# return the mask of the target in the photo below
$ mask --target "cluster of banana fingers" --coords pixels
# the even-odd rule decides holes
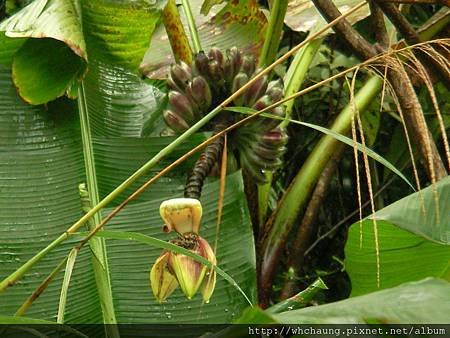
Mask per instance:
[[[234,47],[223,53],[218,48],[213,48],[206,54],[202,52],[196,54],[192,66],[182,62],[172,65],[167,81],[169,89],[167,109],[163,113],[166,124],[174,131],[178,133],[183,132],[198,121],[224,99],[237,91],[255,77],[259,71],[256,66],[256,59],[250,55],[244,55],[238,48]],[[253,176],[258,183],[265,183],[265,176],[263,171],[273,171],[281,165],[281,158],[286,149],[287,135],[283,128],[279,127],[280,120],[259,116],[246,123],[233,133],[231,142],[233,154],[237,152],[241,167]],[[263,75],[250,85],[244,93],[235,98],[233,104],[237,106],[249,107],[257,110],[261,110],[281,100],[283,96],[283,84],[281,80],[268,81],[268,75]],[[280,105],[266,112],[280,118],[285,116],[284,106]],[[243,116],[234,116],[231,121],[238,121]],[[229,112],[221,112],[228,114],[236,114]]]

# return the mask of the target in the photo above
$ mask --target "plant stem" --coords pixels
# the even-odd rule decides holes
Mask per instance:
[[[282,29],[284,24],[284,19],[286,12],[288,4],[288,0],[274,0],[271,7],[269,20],[264,43],[262,49],[259,60],[259,67],[263,67],[267,65],[272,63],[276,58],[281,38]]]
[[[181,0],[182,5],[185,13],[190,33],[193,49],[194,54],[196,54],[203,50],[202,49],[194,17],[192,11],[189,0]]]
[[[311,64],[324,39],[322,38],[318,38],[311,41],[296,54],[287,72],[285,79],[285,91],[284,95],[289,96],[299,91],[300,88],[305,78]],[[285,127],[288,123],[287,119],[291,118],[294,101],[294,99],[285,103],[286,111],[286,121],[281,125]]]
[[[62,234],[6,278],[0,284],[0,292],[4,291],[9,287],[13,285],[30,269],[57,246],[66,240],[69,236],[75,232],[95,214],[110,203],[139,178],[145,174],[180,145],[187,140],[203,126],[217,115],[229,104],[237,97],[242,94],[257,80],[274,69],[277,65],[282,63],[308,43],[316,38],[329,29],[342,19],[366,5],[364,2],[357,5],[341,16],[331,22],[303,41],[263,70],[233,94],[225,100],[172,142],[160,151],[151,159],[130,176],[105,197],[88,212],[72,225]]]
[[[297,309],[306,307],[310,301],[312,301],[319,291],[323,290],[327,290],[328,288],[325,284],[321,278],[319,278],[316,280],[304,290],[289,298],[283,301],[272,306],[266,310],[268,313],[275,314],[283,312],[290,311]]]
[[[187,38],[176,4],[175,0],[168,0],[166,5],[162,13],[162,20],[166,30],[172,50],[176,61],[182,61],[188,64],[192,64],[192,51]]]
[[[117,324],[116,320],[112,294],[110,276],[107,255],[106,244],[104,239],[94,238],[88,243],[92,249],[92,263],[99,297],[105,324]],[[88,213],[92,206],[99,204],[99,197],[93,145],[92,142],[91,131],[89,123],[89,115],[87,107],[83,81],[81,82],[78,91],[78,105],[80,120],[82,141],[88,191],[88,204],[85,211]],[[96,225],[101,222],[101,216],[98,211],[88,222],[88,227],[91,231]]]
[[[303,208],[322,171],[338,146],[338,141],[329,136],[324,136],[317,144],[300,170],[288,188],[279,204],[278,208],[268,221],[270,228],[262,245],[261,252],[261,275],[259,288],[260,290],[260,300],[262,307],[267,306],[270,295],[273,277],[283,248],[290,231],[298,215]],[[381,90],[383,81],[379,77],[375,76],[369,79],[354,97],[354,103],[346,106],[338,116],[330,129],[341,134],[345,134],[349,131],[351,123],[351,118],[354,112],[354,105],[361,113],[368,106]]]

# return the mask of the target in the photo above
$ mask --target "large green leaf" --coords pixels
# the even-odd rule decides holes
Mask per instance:
[[[85,43],[80,24],[80,14],[74,2],[70,0],[37,0],[0,24],[0,62],[6,64],[13,64],[13,80],[22,98],[29,103],[36,104],[46,103],[71,91],[83,73],[87,59]]]
[[[0,278],[6,277],[34,254],[48,243],[49,239],[58,236],[70,224],[81,216],[80,202],[76,186],[83,180],[83,163],[80,145],[79,128],[73,103],[65,102],[49,105],[47,109],[42,106],[35,107],[24,104],[17,95],[10,76],[11,70],[0,66],[0,152],[0,197]],[[76,299],[66,313],[66,318],[71,321],[100,321],[101,314],[90,264],[89,251],[80,252],[72,280],[78,287],[69,290],[69,300]],[[23,279],[5,293],[0,294],[0,313],[4,315],[12,315],[38,285],[68,252],[71,243],[67,242],[49,255]],[[62,275],[59,275],[28,312],[27,316],[50,320],[56,318]],[[81,311],[84,306],[90,309],[85,312]]]
[[[396,287],[328,304],[301,309],[272,315],[279,323],[296,324],[303,324],[314,323],[318,324],[359,323],[375,322],[397,324],[407,323],[414,324],[439,324],[448,323],[450,310],[450,283],[437,279],[426,279],[416,282],[406,283]]]
[[[200,13],[203,0],[194,0],[190,1],[203,50],[207,51],[214,46],[224,50],[235,46],[242,49],[247,53],[252,53],[257,56],[264,40],[267,20],[255,0],[241,0],[231,2],[217,11],[214,9],[206,16]],[[153,37],[149,48],[140,66],[140,71],[150,78],[165,78],[169,67],[174,61],[173,56],[164,26],[160,25],[157,29]],[[181,14],[181,18],[187,35],[189,31],[185,16]]]
[[[345,250],[346,257],[345,265],[352,282],[352,295],[366,294],[381,288],[388,288],[409,281],[417,280],[432,276],[450,279],[450,225],[449,221],[450,209],[450,177],[446,177],[435,185],[439,196],[439,223],[435,210],[433,187],[429,187],[420,192],[424,201],[425,215],[423,211],[419,192],[408,196],[394,203],[370,216],[362,222],[361,229],[359,222],[354,224],[350,228]],[[376,219],[379,246],[380,276],[380,286],[377,285],[377,265],[373,219]],[[360,235],[362,235],[362,241],[360,244]]]

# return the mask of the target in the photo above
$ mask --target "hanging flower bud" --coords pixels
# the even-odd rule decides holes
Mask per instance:
[[[200,221],[202,216],[202,207],[199,200],[190,198],[177,198],[175,199],[167,200],[162,203],[160,207],[160,215],[165,223],[163,230],[167,233],[171,232],[173,230],[180,234],[191,233],[198,233],[200,225]]]
[[[195,295],[199,288],[201,284],[206,273],[206,267],[201,264],[190,257],[181,254],[173,253],[170,256],[170,265],[173,270],[176,277],[183,292],[189,300]],[[195,250],[194,252],[198,254]]]
[[[215,288],[216,276],[215,270],[211,269],[188,256],[176,252],[164,251],[161,256],[157,259],[150,272],[150,281],[153,292],[158,302],[163,302],[175,289],[179,285],[181,289],[188,299],[192,298],[200,288],[204,301],[208,302]],[[208,242],[197,234],[201,217],[201,205],[198,200],[185,198],[178,198],[165,201],[161,204],[160,211],[161,216],[166,223],[164,231],[169,232],[174,228],[179,234],[179,238],[171,240],[172,244],[185,248],[209,261],[211,264],[216,265],[216,257],[211,247]]]
[[[166,300],[178,286],[178,281],[169,270],[168,263],[171,253],[166,251],[157,259],[150,272],[150,282],[153,293],[158,302],[161,303]]]

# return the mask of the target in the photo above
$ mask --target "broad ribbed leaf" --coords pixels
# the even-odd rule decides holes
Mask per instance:
[[[146,1],[128,2],[95,0],[93,1],[83,1],[82,11],[83,17],[83,25],[90,57],[89,71],[84,81],[87,105],[90,118],[93,136],[126,136],[139,137],[145,133],[154,135],[158,135],[162,128],[154,128],[160,121],[161,111],[157,109],[163,100],[164,92],[145,82],[137,75],[136,70],[139,63],[148,47],[148,43],[160,14],[158,8]]]
[[[0,279],[6,277],[37,252],[48,244],[49,239],[57,237],[70,224],[81,216],[80,202],[77,189],[78,184],[83,181],[83,162],[80,144],[79,128],[73,102],[60,102],[47,107],[25,105],[18,96],[11,80],[10,69],[0,66],[0,204]],[[89,251],[79,253],[77,268],[73,274],[73,282],[77,287],[69,289],[69,301],[77,299],[66,311],[66,319],[73,322],[86,321],[100,322],[101,314],[93,278]],[[68,253],[72,244],[67,242],[50,254],[24,278],[6,292],[0,294],[0,313],[4,315],[12,315],[40,283]],[[55,320],[63,275],[61,273],[29,310],[26,316],[50,320]],[[86,312],[79,307],[86,306]]]
[[[362,240],[360,244],[360,226],[359,221],[351,226],[345,249],[346,256],[345,265],[352,283],[352,295],[365,294],[379,289],[377,285],[377,269],[375,241],[373,219],[377,220],[380,268],[380,289],[389,288],[405,282],[417,280],[427,277],[434,277],[449,278],[450,266],[450,254],[449,243],[450,225],[447,218],[450,213],[450,176],[440,181],[436,186],[439,197],[439,223],[435,208],[433,188],[429,187],[421,191],[424,202],[426,213],[423,213],[419,193],[412,194],[394,203],[370,216],[362,222]]]
[[[76,5],[70,0],[37,0],[0,24],[0,63],[9,64],[13,61],[13,80],[22,98],[26,101],[33,104],[42,104],[61,96],[67,91],[71,91],[76,84],[78,79],[82,76],[87,58],[85,44],[80,23],[80,14]]]
[[[257,56],[264,40],[265,32],[267,24],[267,20],[255,0],[240,0],[235,2],[231,2],[217,12],[212,11],[206,16],[200,13],[201,7],[203,0],[194,0],[190,1],[203,50],[207,51],[214,46],[223,50],[235,46],[243,50],[247,53],[253,53]],[[153,36],[150,46],[140,66],[140,71],[150,78],[165,78],[170,64],[174,62],[174,59],[165,29],[161,24]],[[187,35],[189,30],[181,8],[178,9],[181,11],[181,18]]]
[[[134,70],[136,70],[147,48],[155,27],[160,15],[160,9],[165,2],[161,0],[152,1],[144,0],[124,1],[116,0],[112,1],[104,0],[91,0],[89,1],[82,1],[83,28],[88,48],[89,54],[94,53],[95,59],[104,58],[111,60],[118,64],[124,65]]]

